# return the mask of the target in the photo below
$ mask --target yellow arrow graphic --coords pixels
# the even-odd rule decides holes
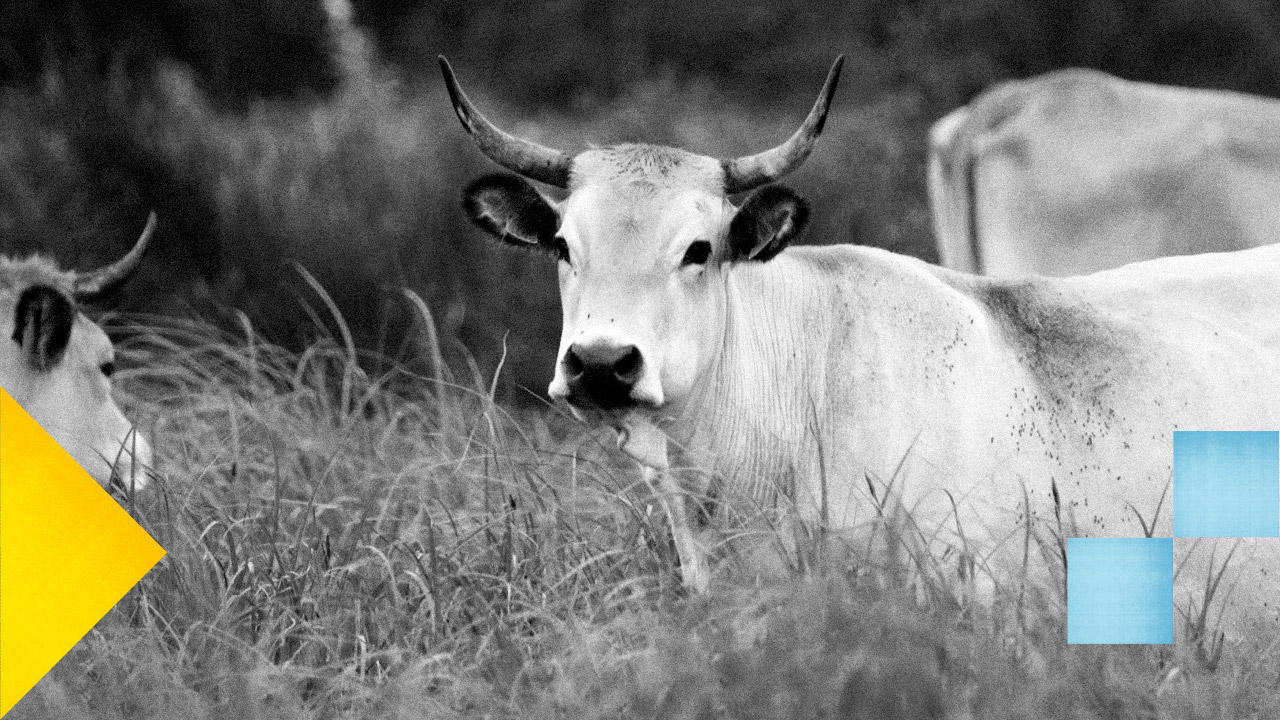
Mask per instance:
[[[8,712],[166,552],[6,393],[0,389],[0,716]]]

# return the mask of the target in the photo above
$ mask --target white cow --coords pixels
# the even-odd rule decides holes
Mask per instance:
[[[1280,229],[1280,101],[1231,92],[1165,86],[1128,81],[1092,70],[1072,69],[1000,84],[935,123],[930,138],[929,189],[939,260],[948,268],[999,276],[1084,274],[1156,257],[1242,249],[1277,242]]]
[[[475,222],[510,244],[544,250],[557,256],[564,328],[550,396],[566,401],[581,415],[621,428],[623,449],[651,468],[665,468],[668,447],[677,448],[718,480],[764,504],[791,503],[807,526],[842,532],[871,524],[889,486],[929,539],[976,556],[998,582],[1021,561],[1027,528],[1042,536],[1169,536],[1173,430],[1268,430],[1280,426],[1280,246],[1143,263],[1086,277],[1008,281],[957,272],[877,249],[845,245],[787,248],[806,223],[806,203],[785,187],[766,184],[800,165],[817,138],[838,76],[838,61],[805,124],[783,145],[755,156],[723,161],[672,148],[628,144],[565,154],[505,135],[478,113],[441,62],[457,114],[485,154],[513,171],[569,190],[562,202],[550,200],[521,178],[505,174],[480,178],[465,191],[465,208]],[[1276,625],[1280,584],[1280,547],[1260,540],[1238,551],[1217,600],[1232,586],[1233,618]],[[674,481],[659,472],[687,584],[705,588],[708,569]],[[1195,547],[1179,540],[1179,605],[1186,609],[1201,589],[1214,540]],[[728,196],[757,188],[739,207]]]
[[[151,464],[151,449],[146,439],[138,434],[111,397],[111,376],[115,364],[112,344],[100,327],[78,312],[76,303],[91,300],[112,290],[138,266],[157,221],[153,212],[135,246],[125,257],[106,267],[83,275],[60,270],[51,261],[38,256],[25,259],[0,258],[0,330],[7,341],[0,355],[0,385],[104,488],[114,481],[135,489],[142,487],[148,478],[142,468]]]

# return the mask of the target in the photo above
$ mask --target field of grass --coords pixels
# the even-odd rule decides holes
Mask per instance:
[[[1228,649],[1210,663],[1180,636],[1176,646],[1066,646],[1062,599],[1051,590],[1035,605],[999,598],[993,608],[969,605],[963,580],[893,541],[902,526],[887,521],[879,543],[835,558],[801,541],[789,563],[752,564],[750,548],[772,545],[769,534],[722,544],[713,591],[693,598],[680,588],[677,559],[658,504],[608,432],[585,428],[520,387],[545,388],[560,321],[551,265],[483,241],[458,210],[460,188],[493,168],[468,142],[434,79],[402,86],[379,65],[360,32],[347,25],[334,37],[340,78],[332,96],[312,102],[253,101],[231,112],[211,101],[189,69],[169,63],[149,77],[50,75],[38,88],[0,89],[0,251],[42,250],[68,265],[86,268],[120,254],[152,205],[162,218],[154,249],[121,303],[131,313],[107,322],[120,346],[119,388],[129,412],[157,448],[156,478],[146,492],[120,500],[170,553],[13,711],[13,718],[954,718],[1280,718],[1276,645]],[[864,242],[927,257],[932,253],[923,190],[924,137],[929,121],[961,101],[965,86],[1001,73],[980,57],[944,61],[907,51],[930,40],[920,23],[896,22],[884,43],[811,42],[803,23],[794,45],[757,52],[736,89],[757,84],[751,99],[690,72],[646,72],[611,95],[577,94],[574,47],[554,47],[557,60],[526,69],[528,53],[488,63],[455,58],[460,78],[487,115],[521,135],[569,149],[624,140],[660,141],[723,157],[760,150],[786,137],[806,111],[835,51],[852,57],[826,133],[813,156],[788,182],[814,202],[813,242]],[[516,83],[553,89],[555,107],[500,94]],[[713,532],[737,539],[749,522],[719,521]],[[705,22],[678,21],[683,33],[703,37]],[[652,66],[672,51],[653,46]]]
[[[404,297],[419,318],[406,355],[375,377],[362,370],[340,315],[318,311],[315,344],[298,354],[264,343],[246,320],[239,335],[196,322],[150,318],[107,322],[122,335],[120,385],[131,413],[158,448],[153,487],[121,500],[169,553],[13,711],[12,718],[282,718],[558,717],[573,718],[1275,718],[1280,711],[1276,668],[1230,649],[1210,668],[1183,641],[1174,646],[1066,646],[1061,599],[1009,610],[965,604],[962,581],[919,568],[894,546],[763,575],[725,551],[712,592],[692,598],[679,587],[677,562],[661,514],[635,469],[612,449],[610,433],[586,429],[552,409],[507,409],[493,402],[489,377],[454,377],[440,362],[438,337],[426,305]],[[312,297],[318,309],[331,304],[317,284]],[[721,522],[714,531],[729,538],[735,527]]]

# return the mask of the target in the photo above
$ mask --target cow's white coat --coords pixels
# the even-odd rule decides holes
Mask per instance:
[[[866,478],[883,494],[890,487],[942,556],[948,546],[975,557],[992,582],[1004,584],[1019,567],[1030,508],[1032,530],[1041,535],[1132,537],[1172,534],[1171,464],[1173,430],[1268,430],[1280,425],[1280,245],[1235,253],[1166,258],[1083,277],[1003,280],[958,273],[884,251],[856,246],[794,247],[765,262],[741,261],[680,268],[679,257],[691,240],[709,237],[722,260],[733,206],[700,178],[712,168],[697,156],[678,154],[658,183],[648,163],[606,173],[588,162],[558,210],[574,262],[559,264],[564,318],[562,346],[598,336],[637,345],[647,358],[642,391],[662,404],[611,421],[627,428],[634,455],[660,470],[668,464],[666,450],[654,450],[653,427],[659,428],[683,461],[711,471],[723,496],[749,496],[762,506],[792,506],[806,527],[844,533],[872,524],[878,512]],[[1279,621],[1280,541],[1246,541],[1224,583],[1235,621]],[[1179,541],[1179,607],[1186,608],[1200,596],[1211,550],[1220,563],[1231,543]],[[705,587],[707,562],[685,511],[671,514],[688,582]]]
[[[763,261],[729,242],[737,208],[725,197],[722,167],[717,160],[670,148],[632,145],[586,150],[573,159],[567,198],[556,203],[495,181],[477,185],[469,196],[477,222],[516,241],[552,245],[544,220],[554,211],[556,240],[568,248],[558,267],[563,318],[560,358],[549,392],[556,399],[570,396],[565,351],[576,343],[638,348],[645,362],[631,395],[636,405],[612,410],[579,409],[583,416],[621,428],[621,448],[643,463],[669,513],[686,583],[699,590],[710,582],[706,551],[680,493],[749,499],[756,507],[779,508],[803,530],[853,537],[874,524],[887,497],[910,511],[924,545],[940,559],[976,566],[989,589],[1020,582],[1028,538],[1169,536],[1172,529],[1172,435],[1175,430],[1270,430],[1280,426],[1280,245],[1232,253],[1163,258],[1082,277],[1005,280],[957,272],[877,249],[851,246],[793,247]],[[1215,602],[1236,638],[1257,624],[1280,629],[1280,539],[1241,542]],[[1201,598],[1211,559],[1220,564],[1236,541],[1176,542],[1178,608],[1190,612]],[[777,239],[798,215],[782,212],[756,228]],[[1050,583],[1055,559],[1035,549],[1033,580]],[[686,250],[702,239],[714,246],[707,263],[681,263]],[[677,464],[706,469],[696,487],[676,485]]]

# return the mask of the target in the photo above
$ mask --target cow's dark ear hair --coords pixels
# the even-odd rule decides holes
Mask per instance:
[[[492,174],[477,179],[464,190],[463,207],[469,218],[481,228],[506,242],[519,246],[555,252],[555,237],[560,219],[549,202],[527,180],[511,174]]]
[[[749,196],[732,220],[729,231],[730,259],[736,261],[752,260],[757,261],[766,261],[776,256],[795,238],[801,234],[807,225],[809,214],[807,202],[792,190],[782,185],[768,185]]]
[[[70,299],[65,295],[52,287],[37,285],[28,288],[22,292],[16,305],[12,338],[21,348],[30,366],[38,372],[48,372],[60,362],[69,343],[75,316],[75,309]]]

